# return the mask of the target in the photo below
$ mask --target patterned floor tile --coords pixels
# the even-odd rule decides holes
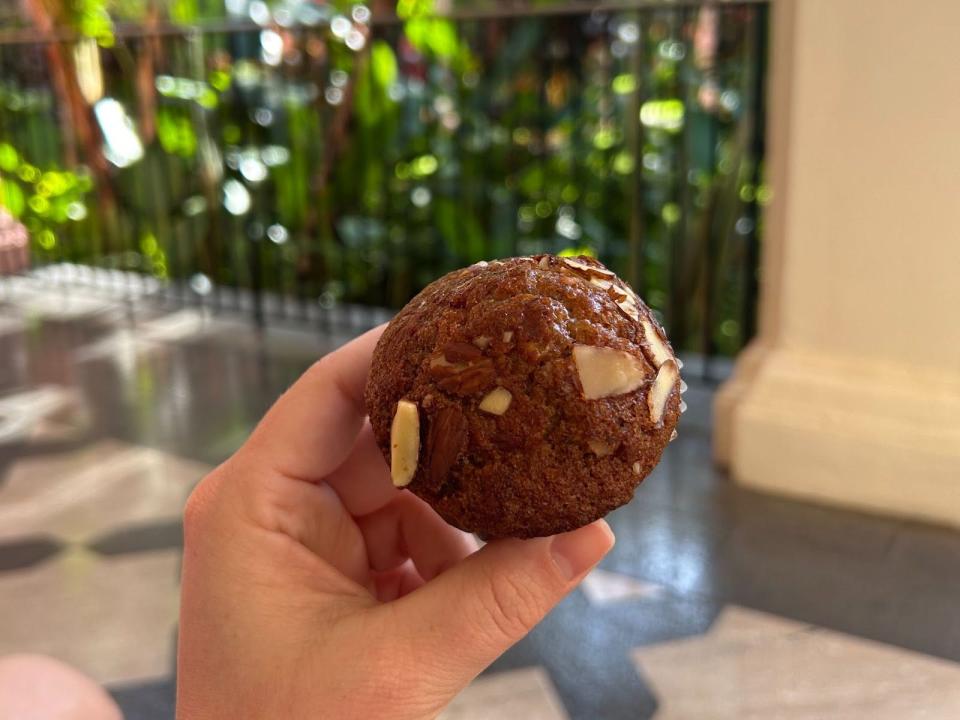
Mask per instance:
[[[64,545],[50,538],[40,537],[29,537],[6,541],[0,541],[0,572],[22,569],[38,564],[52,557],[62,551]]]
[[[68,541],[80,542],[132,525],[161,520],[170,521],[178,519],[187,496],[195,483],[209,470],[208,466],[185,460],[151,448],[133,447],[113,441],[105,441],[78,451],[20,460],[7,470],[0,487],[0,538],[9,538],[29,534],[42,533]]]
[[[183,524],[178,520],[154,521],[120,528],[96,539],[88,544],[89,548],[103,555],[116,555],[169,549],[182,547]]]
[[[638,669],[655,692],[660,706],[655,720],[756,720],[774,718],[781,720],[900,720],[910,718],[949,720],[960,716],[960,665],[897,648],[731,605],[723,611],[707,634],[634,650],[633,656]]]
[[[0,444],[28,438],[35,427],[44,419],[57,414],[75,404],[75,393],[63,387],[49,385],[0,396]]]
[[[438,720],[502,720],[508,718],[527,720],[566,720],[567,716],[546,671],[537,667],[531,667],[485,675],[476,680],[462,692],[440,716]]]
[[[40,653],[60,659],[103,684],[169,676],[172,668],[174,630],[178,606],[179,551],[174,550],[104,558],[82,548],[75,548],[46,562],[23,570],[0,573],[0,655],[12,653]]]

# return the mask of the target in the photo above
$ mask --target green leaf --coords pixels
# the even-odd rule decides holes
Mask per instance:
[[[404,31],[409,41],[420,54],[431,55],[445,61],[451,61],[462,55],[461,48],[456,28],[452,21],[440,18],[420,17],[415,17],[405,22]]]
[[[389,95],[387,90],[397,77],[397,62],[392,49],[383,41],[377,41],[372,45],[370,60],[364,72],[360,74],[355,90],[355,108],[357,116],[362,124],[369,127],[378,123],[396,105]]]
[[[456,29],[454,25],[450,20],[433,18],[429,41],[431,50],[439,57],[446,60],[452,59],[459,53],[460,45]]]
[[[196,0],[173,0],[170,10],[171,19],[175,22],[183,24],[191,23],[196,20],[197,14]]]
[[[17,152],[14,147],[7,143],[0,143],[0,170],[8,172],[13,172],[17,169],[19,162],[19,157]]]
[[[371,59],[373,78],[378,86],[385,89],[395,82],[397,76],[398,70],[397,60],[393,51],[389,44],[382,40],[378,40],[373,43],[371,50]]]
[[[25,199],[22,191],[18,184],[9,180],[0,180],[0,206],[4,207],[13,217],[18,218],[22,215],[25,205]]]
[[[398,0],[396,12],[398,17],[404,19],[416,17],[421,17],[432,13],[434,4],[433,0]]]
[[[197,146],[197,138],[189,117],[184,111],[167,108],[162,108],[157,113],[157,133],[161,146],[168,154],[179,155],[183,157],[191,157],[195,154]]]

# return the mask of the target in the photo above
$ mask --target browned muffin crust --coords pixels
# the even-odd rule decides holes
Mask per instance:
[[[658,462],[680,416],[680,381],[675,357],[652,313],[628,286],[592,258],[562,258],[544,255],[477,264],[439,278],[408,303],[389,324],[375,350],[365,398],[376,440],[390,463],[392,430],[395,426],[394,480],[430,503],[448,523],[486,538],[543,536],[578,528],[629,501],[635,489]],[[403,453],[410,454],[407,475],[403,477]],[[400,401],[414,404],[398,411]]]

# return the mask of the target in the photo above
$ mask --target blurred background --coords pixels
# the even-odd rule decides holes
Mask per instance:
[[[689,384],[680,435],[631,504],[610,516],[619,544],[581,589],[456,700],[446,718],[952,718],[960,716],[960,535],[960,353],[957,218],[947,216],[960,186],[951,28],[960,25],[960,11],[944,0],[921,0],[926,11],[908,14],[893,1],[647,2],[388,0],[358,3],[313,0],[8,0],[0,4],[0,654],[42,653],[70,663],[108,689],[129,719],[172,716],[181,506],[194,483],[238,446],[272,400],[317,357],[388,317],[433,278],[477,260],[543,252],[595,255],[632,284],[665,324]]]

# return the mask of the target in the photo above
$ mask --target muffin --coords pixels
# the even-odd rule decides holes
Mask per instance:
[[[393,482],[427,501],[449,524],[486,538],[546,536],[583,526],[626,503],[660,459],[682,412],[680,365],[653,314],[627,284],[593,258],[541,255],[478,263],[439,278],[410,301],[387,326],[375,350],[364,397],[377,442],[390,465]]]

